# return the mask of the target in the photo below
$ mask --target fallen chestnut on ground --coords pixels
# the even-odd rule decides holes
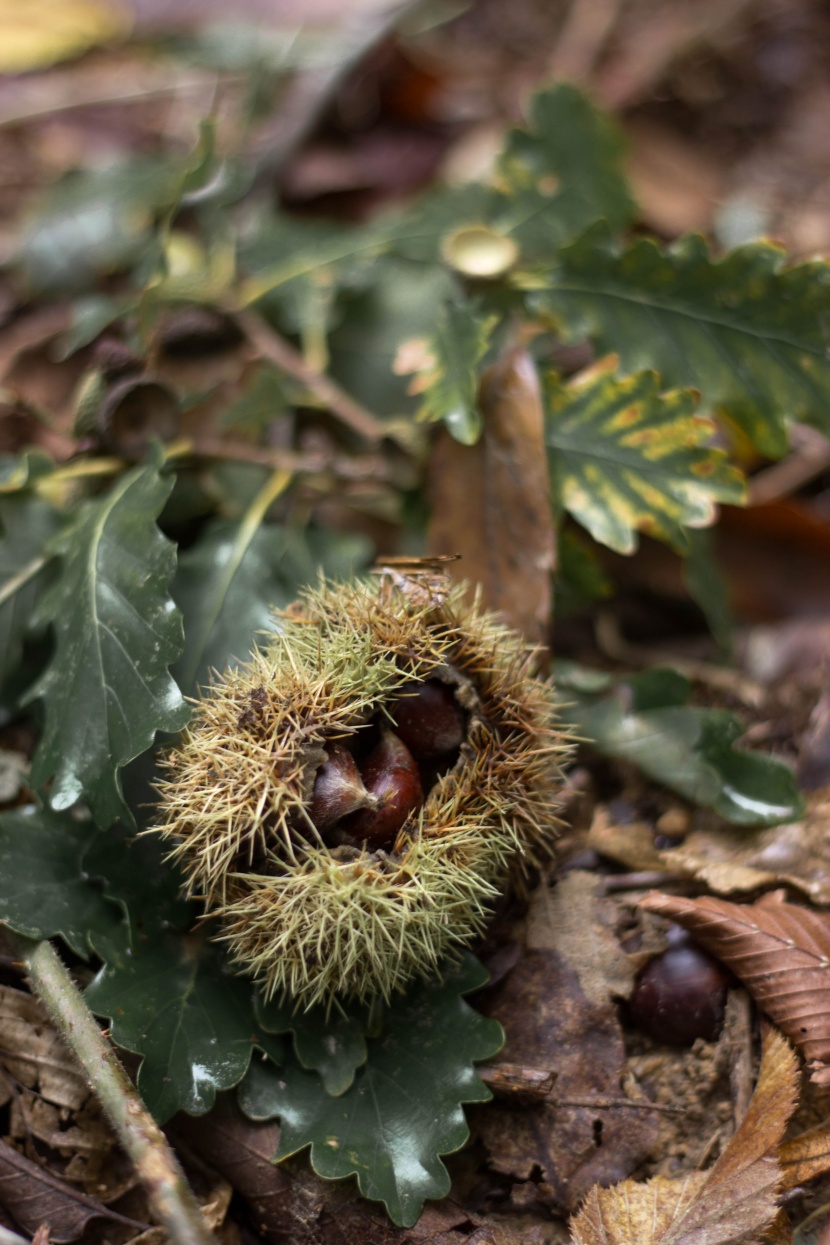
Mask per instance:
[[[691,1046],[698,1037],[711,1042],[718,1037],[722,1028],[727,992],[734,979],[729,971],[719,962],[694,943],[686,931],[674,926],[669,932],[670,945],[667,950],[649,961],[638,977],[628,1007],[628,1015],[633,1024],[648,1036],[663,1044],[680,1047]]]

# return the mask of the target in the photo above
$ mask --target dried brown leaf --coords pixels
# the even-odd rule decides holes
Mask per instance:
[[[779,1163],[782,1169],[783,1189],[788,1190],[816,1178],[830,1170],[830,1121],[826,1121],[822,1124],[783,1143],[779,1150]]]
[[[443,431],[436,440],[430,467],[430,496],[433,512],[428,541],[431,552],[462,554],[457,577],[481,584],[487,606],[501,612],[507,621],[534,643],[546,640],[551,608],[551,575],[555,559],[555,541],[543,431],[543,414],[540,387],[532,360],[524,349],[514,348],[485,373],[478,394],[485,431],[475,446],[464,447]]]
[[[89,1088],[81,1071],[57,1032],[50,1024],[45,1010],[32,994],[0,985],[0,1061],[16,1081],[29,1088],[38,1088],[44,1098],[60,1107],[76,1110],[89,1098]]]
[[[82,1239],[87,1224],[93,1219],[99,1217],[140,1229],[146,1227],[111,1210],[96,1200],[78,1192],[15,1150],[5,1142],[0,1141],[0,1200],[23,1230],[33,1233],[45,1222],[50,1225],[50,1240],[57,1245],[62,1245]]]
[[[532,1191],[539,1202],[550,1207],[573,1209],[595,1182],[610,1183],[623,1179],[648,1156],[657,1139],[658,1124],[650,1103],[624,1091],[625,1054],[617,1008],[610,995],[626,992],[631,970],[612,935],[617,910],[613,901],[598,895],[597,879],[578,872],[558,884],[552,895],[540,887],[533,895],[527,929],[528,950],[504,979],[488,993],[487,1012],[504,1023],[507,1037],[504,1059],[556,1073],[552,1098],[529,1109],[508,1104],[481,1112],[476,1129],[487,1148],[491,1167],[519,1182],[524,1198]],[[560,920],[565,928],[561,947],[554,936]]]
[[[783,901],[773,895],[753,905],[740,905],[709,897],[694,900],[652,892],[641,901],[641,907],[685,926],[702,946],[723,961],[744,983],[761,1009],[790,1037],[805,1058],[815,1084],[830,1087],[830,917]]]
[[[775,1154],[796,1103],[798,1070],[792,1049],[780,1034],[770,1029],[766,1037],[758,1083],[746,1115],[723,1154],[709,1172],[695,1172],[678,1181],[659,1176],[643,1184],[627,1181],[610,1189],[593,1188],[572,1223],[573,1245],[750,1245],[774,1223],[778,1211],[777,1194],[782,1174]]]

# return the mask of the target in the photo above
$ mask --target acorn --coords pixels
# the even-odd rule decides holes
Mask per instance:
[[[360,775],[371,799],[343,822],[342,828],[352,839],[366,843],[374,849],[391,847],[408,818],[423,806],[423,793],[419,769],[409,749],[392,731],[382,728],[380,741],[360,767]]]
[[[509,877],[548,858],[556,835],[556,809],[567,737],[558,724],[552,685],[534,676],[535,650],[466,596],[466,586],[389,572],[377,581],[320,585],[279,616],[279,628],[243,667],[230,670],[205,692],[180,743],[165,757],[157,827],[184,872],[189,894],[201,896],[235,962],[259,982],[267,996],[281,995],[304,1007],[340,999],[387,999],[415,978],[433,976],[444,960],[479,935]],[[413,737],[402,708],[409,700],[419,713],[437,697],[440,710],[431,731],[422,726]],[[418,765],[422,748],[442,761]]]

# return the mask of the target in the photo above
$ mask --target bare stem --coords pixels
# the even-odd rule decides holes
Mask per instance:
[[[233,314],[248,339],[262,357],[272,362],[277,368],[298,380],[327,408],[340,418],[343,423],[370,442],[377,443],[387,434],[384,425],[369,411],[351,397],[328,376],[311,367],[297,350],[255,313],[247,310],[238,310]]]
[[[42,570],[48,559],[42,556],[35,558],[24,567],[15,575],[8,579],[0,588],[0,607],[13,596]]]
[[[13,945],[27,969],[32,989],[44,1005],[62,1037],[81,1065],[121,1144],[133,1163],[155,1215],[175,1245],[217,1245],[216,1239],[207,1226],[178,1161],[165,1136],[148,1111],[50,942],[34,940],[9,932]]]

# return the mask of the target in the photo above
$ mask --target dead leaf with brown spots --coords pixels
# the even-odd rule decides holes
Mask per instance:
[[[757,1086],[744,1119],[722,1155],[709,1172],[695,1172],[676,1180],[660,1176],[642,1184],[630,1180],[610,1189],[593,1188],[572,1223],[573,1245],[751,1245],[772,1226],[777,1215],[781,1169],[775,1155],[798,1098],[798,1069],[792,1049],[781,1035],[771,1029],[766,1036]]]
[[[527,952],[498,987],[491,991],[486,1011],[505,1025],[507,1041],[503,1057],[507,1061],[555,1072],[552,1096],[544,1103],[519,1109],[495,1104],[477,1115],[476,1128],[489,1153],[490,1167],[534,1188],[534,1170],[541,1172],[534,1195],[545,1205],[573,1209],[593,1183],[620,1181],[648,1157],[657,1137],[656,1115],[648,1101],[624,1090],[625,1052],[614,997],[629,991],[633,971],[612,933],[617,911],[614,901],[600,897],[601,880],[577,871],[564,879],[552,893],[541,887],[534,895],[528,919]]]
[[[814,1083],[821,1087],[830,1086],[830,917],[783,901],[778,894],[770,895],[753,905],[740,905],[710,897],[694,900],[652,892],[639,902],[641,907],[684,926],[705,949],[722,960],[743,982],[759,1006],[797,1046],[805,1058]]]
[[[485,605],[501,613],[507,622],[535,643],[546,641],[551,611],[551,576],[555,563],[555,536],[549,489],[540,386],[532,360],[525,350],[516,346],[486,372],[479,388],[479,404],[485,432],[475,446],[464,447],[443,430],[438,436],[431,457],[429,493],[433,513],[427,540],[431,553],[462,554],[454,576],[482,586]]]

